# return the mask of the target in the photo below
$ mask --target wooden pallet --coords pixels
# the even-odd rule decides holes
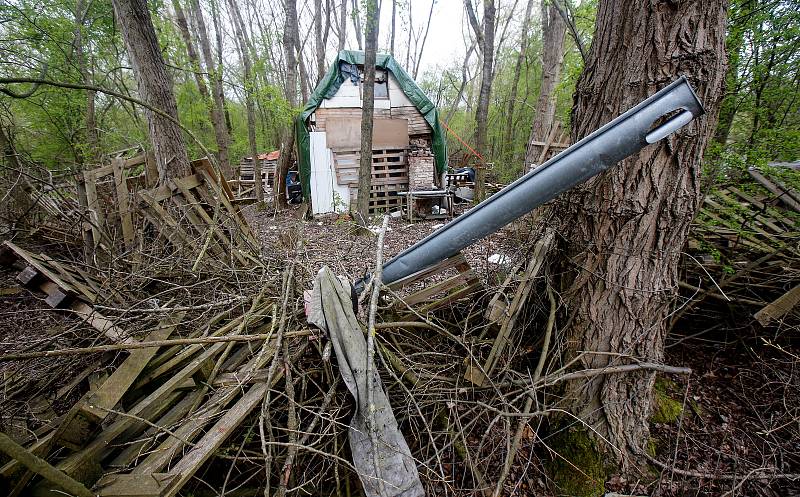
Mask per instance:
[[[398,208],[402,205],[402,198],[397,193],[408,190],[408,163],[406,151],[395,149],[373,150],[371,190],[369,208],[370,213]],[[334,152],[334,162],[338,184],[350,186],[351,205],[355,205],[358,192],[359,152]]]
[[[98,281],[81,268],[57,261],[44,254],[36,255],[21,248],[7,240],[0,248],[0,264],[8,266],[19,263],[24,267],[16,279],[31,290],[43,292],[46,296],[45,301],[50,307],[69,310],[114,342],[126,343],[130,340],[122,330],[91,306],[98,300],[98,295],[108,293],[113,300],[120,301],[121,297],[112,290],[106,288]]]
[[[192,163],[195,174],[187,177],[168,181],[166,185],[138,193],[140,211],[157,231],[159,236],[166,241],[176,250],[196,260],[209,256],[214,260],[247,266],[260,264],[258,242],[240,211],[233,204],[234,197],[227,182],[221,181],[207,160],[203,159]]]
[[[395,292],[412,285],[422,283],[424,287],[409,294],[405,295],[393,304],[400,311],[408,311],[408,307],[412,307],[418,312],[422,314],[433,312],[470,296],[484,288],[482,283],[462,254],[458,254],[430,267],[408,276],[390,284],[388,288]],[[433,284],[424,283],[431,277],[447,272],[456,273]]]

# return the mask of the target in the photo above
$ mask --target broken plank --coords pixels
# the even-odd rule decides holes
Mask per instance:
[[[755,317],[762,326],[767,326],[771,321],[781,319],[787,314],[791,312],[800,302],[800,285],[797,285],[785,293],[775,300],[764,307],[755,314]]]
[[[150,474],[118,474],[108,475],[102,478],[96,485],[99,495],[103,497],[159,497],[168,488],[168,484],[174,479],[174,476],[166,473],[152,473]]]
[[[160,497],[174,497],[209,458],[220,447],[236,428],[262,400],[270,389],[270,385],[264,384],[253,385],[242,398],[232,407],[180,461],[171,468],[170,472],[175,478],[170,482],[168,490]]]
[[[159,350],[158,348],[134,349],[120,366],[114,372],[98,389],[90,394],[83,408],[84,413],[94,418],[97,423],[102,422],[130,388],[139,375]],[[147,335],[146,341],[154,341],[167,339],[184,317],[185,313],[181,312],[173,316],[169,316],[160,321],[157,328]]]

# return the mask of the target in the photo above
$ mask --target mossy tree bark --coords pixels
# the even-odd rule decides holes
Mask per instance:
[[[586,368],[599,368],[626,361],[619,354],[653,362],[662,362],[667,315],[677,290],[677,264],[692,220],[701,202],[700,174],[703,151],[714,132],[726,74],[725,35],[727,1],[717,0],[631,2],[627,0],[600,0],[594,41],[584,70],[577,84],[572,119],[575,142],[673,81],[679,75],[687,75],[708,113],[664,140],[645,149],[559,199],[550,208],[549,215],[561,225],[562,296],[570,314],[564,333],[572,357],[585,350],[580,361]],[[646,445],[654,379],[652,371],[602,376],[571,382],[565,396],[571,411],[589,424],[612,462],[620,463],[624,471],[635,467],[637,450]]]

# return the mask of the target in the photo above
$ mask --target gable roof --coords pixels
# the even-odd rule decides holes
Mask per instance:
[[[305,123],[309,116],[319,107],[323,100],[332,98],[337,92],[348,76],[341,71],[342,63],[360,65],[364,65],[364,52],[344,50],[339,52],[335,60],[313,92],[295,121],[299,169],[302,179],[303,195],[310,196],[310,135]],[[376,54],[376,68],[391,71],[404,93],[424,117],[432,129],[432,147],[436,168],[440,174],[445,171],[447,163],[447,152],[445,136],[438,118],[438,110],[422,90],[390,54]]]

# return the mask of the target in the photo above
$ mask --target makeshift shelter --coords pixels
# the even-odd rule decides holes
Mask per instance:
[[[299,168],[304,197],[311,200],[314,214],[345,210],[355,204],[360,156],[363,70],[364,53],[355,51],[341,51],[295,120]],[[446,142],[436,107],[390,54],[377,54],[376,61],[375,105],[374,113],[372,179],[370,198],[370,212],[400,207],[399,192],[411,189],[430,189],[440,185],[440,178],[447,166]]]

